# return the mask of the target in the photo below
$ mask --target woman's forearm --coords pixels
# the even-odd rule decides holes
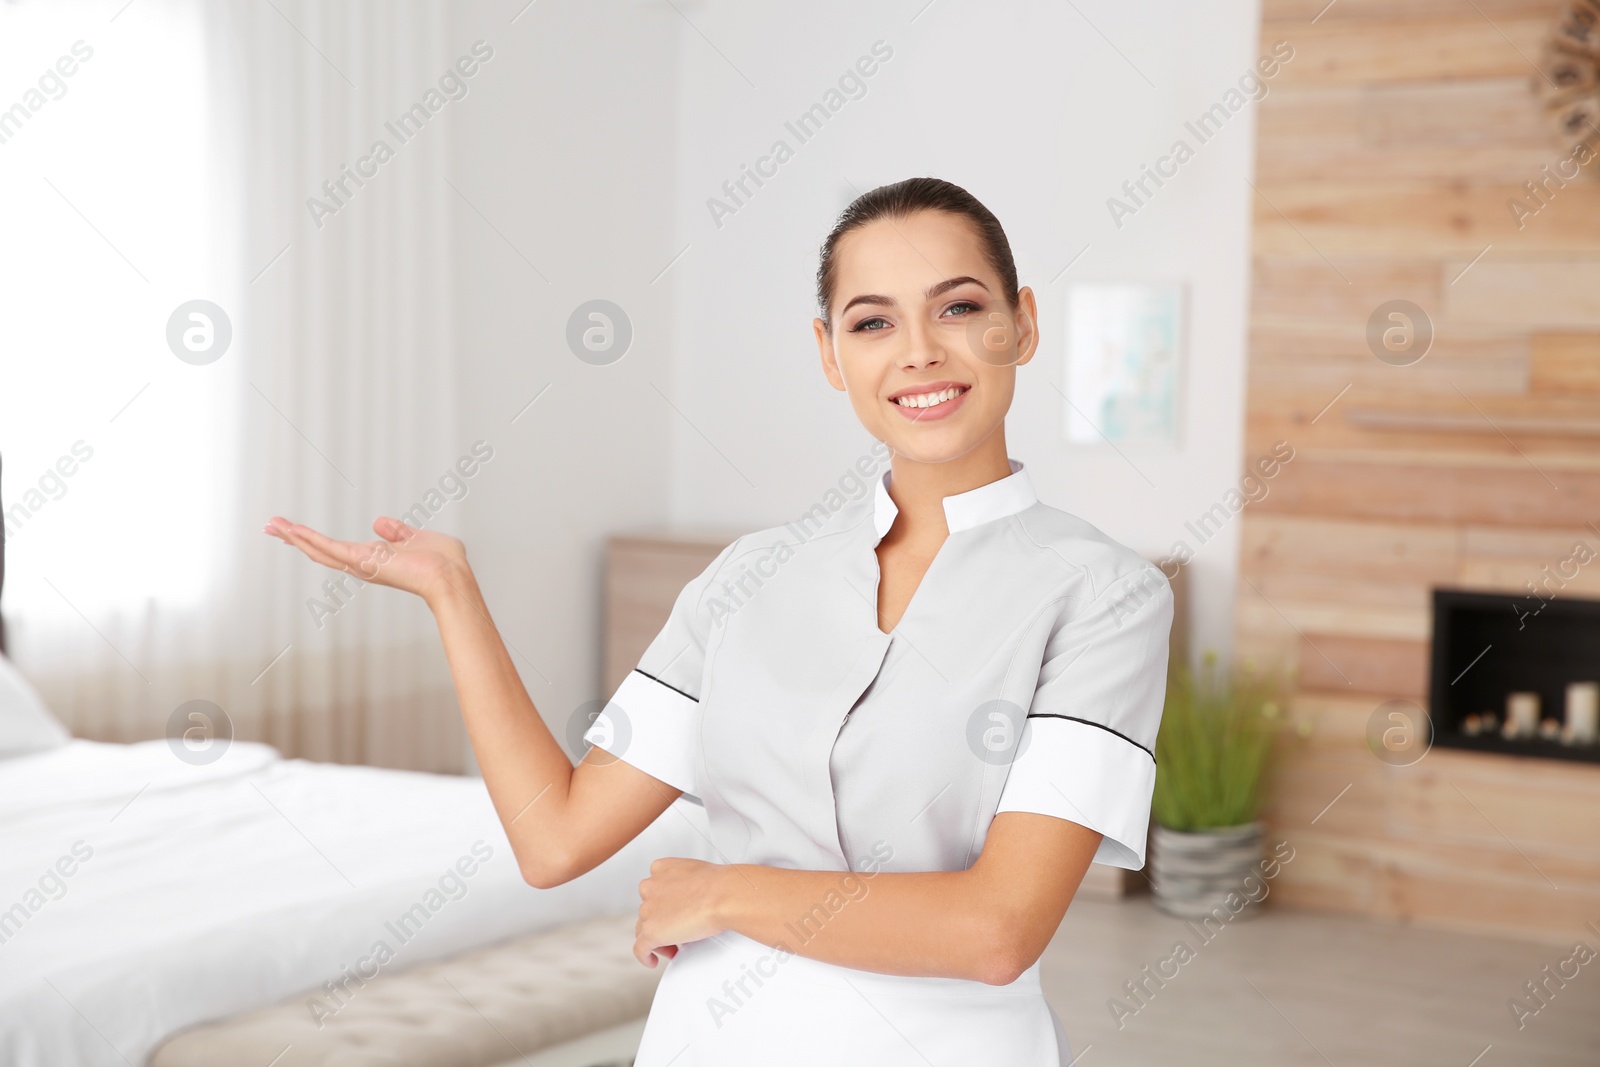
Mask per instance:
[[[546,726],[523,685],[471,571],[464,567],[453,570],[427,599],[438,626],[473,750],[489,793],[525,877],[536,884],[560,882],[559,870],[565,863],[560,822],[573,772],[571,760]]]
[[[742,864],[726,868],[718,908],[719,925],[757,941],[809,959],[886,974],[969,978],[992,984],[1007,984],[1033,961],[1020,959],[1018,923],[1001,887],[989,886],[985,875],[976,869],[952,872],[866,873],[806,871]]]
[[[575,767],[536,709],[490,616],[459,539],[431,531],[417,530],[396,519],[381,516],[373,526],[383,541],[362,543],[333,539],[307,526],[274,515],[264,531],[296,547],[318,564],[424,597],[438,625],[468,733],[487,788],[525,880],[542,889],[558,885],[603,862],[662,814],[680,792],[597,748]]]

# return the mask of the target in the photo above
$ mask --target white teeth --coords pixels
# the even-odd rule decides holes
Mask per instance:
[[[896,403],[903,407],[924,408],[936,405],[952,399],[967,391],[962,387],[950,387],[942,391],[930,393],[904,396],[896,399]]]

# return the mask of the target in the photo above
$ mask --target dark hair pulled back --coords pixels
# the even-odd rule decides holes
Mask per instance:
[[[877,187],[855,199],[841,214],[822,246],[817,274],[817,302],[821,317],[832,328],[831,301],[836,271],[835,256],[838,242],[848,233],[878,219],[902,219],[923,210],[940,211],[970,220],[984,247],[987,260],[1000,279],[1004,296],[1011,308],[1015,309],[1018,296],[1017,272],[1009,242],[999,221],[982,203],[961,187],[937,178],[917,177]]]

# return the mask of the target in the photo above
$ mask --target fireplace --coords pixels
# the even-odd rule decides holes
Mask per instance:
[[[1600,682],[1600,601],[1554,596],[1545,601],[1530,595],[1434,589],[1429,708],[1434,745],[1560,759],[1600,762],[1600,745],[1593,737],[1595,683]],[[1561,732],[1552,737],[1552,724]]]

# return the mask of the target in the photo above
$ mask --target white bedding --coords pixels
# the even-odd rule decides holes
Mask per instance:
[[[187,1026],[272,1003],[356,973],[372,976],[549,926],[637,907],[637,884],[657,855],[709,857],[701,811],[681,800],[615,858],[569,885],[542,891],[525,885],[480,779],[283,760],[271,747],[236,741],[215,763],[196,767],[177,759],[164,741],[119,745],[74,741],[50,751],[0,761],[0,1062],[10,1067],[137,1066],[169,1035]],[[321,1011],[334,1010],[340,999],[328,994]]]

